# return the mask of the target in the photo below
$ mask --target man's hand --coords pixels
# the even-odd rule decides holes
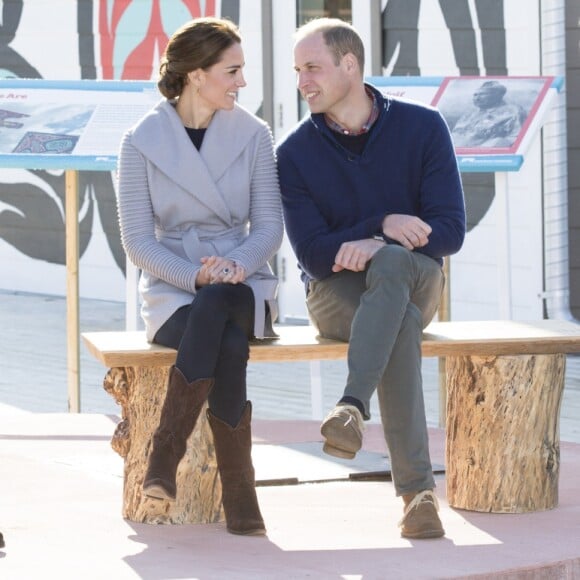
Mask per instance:
[[[345,269],[357,272],[364,270],[368,262],[378,250],[385,246],[385,242],[371,238],[346,242],[342,244],[335,258],[335,263],[332,268],[332,272],[338,272]]]
[[[426,222],[415,216],[400,214],[389,214],[384,219],[382,225],[384,234],[388,237],[398,242],[404,247],[409,250],[425,246],[428,242],[428,237],[431,233],[432,229]]]

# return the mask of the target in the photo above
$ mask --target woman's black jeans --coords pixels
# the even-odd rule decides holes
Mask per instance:
[[[178,351],[175,365],[182,372],[189,382],[202,378],[214,378],[215,382],[208,401],[211,412],[234,428],[239,422],[247,399],[246,386],[247,362],[249,358],[249,340],[253,338],[255,302],[253,292],[250,287],[244,284],[217,284],[201,287],[191,304],[180,308],[168,319],[155,335],[153,342],[174,348]]]

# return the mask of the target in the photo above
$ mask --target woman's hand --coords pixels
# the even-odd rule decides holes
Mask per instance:
[[[245,269],[229,259],[218,256],[208,256],[201,259],[202,266],[199,271],[195,284],[199,287],[210,284],[223,283],[237,284],[245,281],[246,276]]]
[[[226,266],[220,273],[220,278],[217,282],[235,284],[244,282],[246,278],[246,273],[244,268],[236,263],[232,261],[233,268]]]

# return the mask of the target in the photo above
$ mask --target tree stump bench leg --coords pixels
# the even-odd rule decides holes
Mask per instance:
[[[447,497],[449,505],[456,508],[483,512],[518,513],[551,509],[557,506],[560,455],[559,436],[559,420],[564,381],[566,359],[564,354],[546,355],[450,357],[446,359],[447,389],[446,450],[446,477]]]
[[[166,392],[169,367],[118,367],[109,370],[104,380],[104,389],[113,396],[122,409],[122,420],[118,425],[111,441],[112,448],[124,458],[123,517],[131,521],[153,524],[213,523],[223,520],[221,497],[221,484],[218,473],[212,434],[205,412],[207,404],[203,408],[196,426],[188,441],[185,455],[179,465],[177,473],[177,497],[175,502],[148,498],[141,492],[153,433],[157,427]]]

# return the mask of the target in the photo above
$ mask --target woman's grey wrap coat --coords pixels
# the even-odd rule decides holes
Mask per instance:
[[[282,212],[272,136],[267,124],[236,104],[232,111],[217,110],[206,132],[200,152],[194,147],[172,103],[164,99],[134,127],[125,134],[121,145],[118,169],[118,206],[123,246],[130,260],[142,271],[139,286],[147,337],[150,342],[159,328],[179,308],[192,302],[196,294],[195,282],[202,256],[216,255],[225,256],[245,268],[247,275],[246,283],[253,289],[256,301],[255,337],[265,336],[265,302],[269,301],[274,317],[277,281],[267,262],[280,247],[283,233]]]

